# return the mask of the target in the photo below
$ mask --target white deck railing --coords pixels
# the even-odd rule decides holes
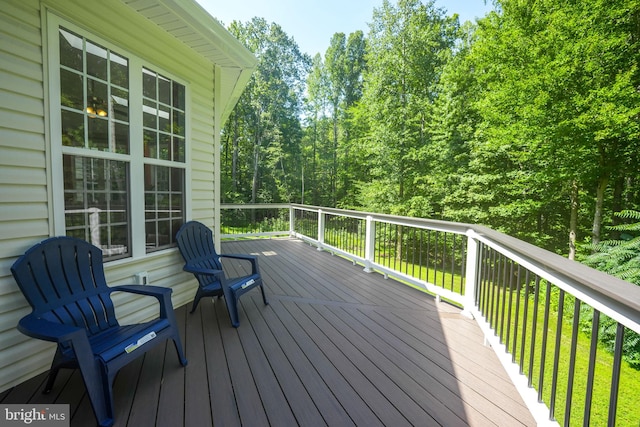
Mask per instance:
[[[636,286],[522,241],[482,226],[293,204],[275,205],[222,205],[222,238],[289,235],[362,265],[365,272],[378,272],[427,291],[462,307],[465,315],[475,318],[484,332],[486,340],[494,349],[540,425],[557,425],[556,418],[563,424],[627,425],[629,410],[637,405],[633,393],[626,393],[623,387],[635,387],[638,371],[626,367],[624,334],[640,333],[640,287]],[[610,352],[604,349],[607,339],[612,342]],[[613,330],[610,337],[604,336],[603,330]]]

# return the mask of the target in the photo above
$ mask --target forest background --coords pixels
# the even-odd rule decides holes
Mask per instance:
[[[617,212],[639,210],[640,98],[640,0],[495,0],[495,10],[474,23],[460,23],[457,15],[449,16],[430,1],[398,0],[373,9],[368,32],[335,33],[325,54],[310,58],[280,26],[257,17],[248,22],[232,22],[228,29],[257,56],[259,64],[223,131],[222,172],[223,203],[262,203],[291,202],[479,224],[483,224],[568,257],[581,259],[603,240],[627,239],[619,225],[630,218]]]

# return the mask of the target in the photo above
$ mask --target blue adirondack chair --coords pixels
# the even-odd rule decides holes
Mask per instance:
[[[118,370],[151,349],[169,339],[173,340],[181,366],[185,366],[188,362],[184,356],[171,300],[171,289],[152,286],[129,285],[109,287],[105,280],[101,250],[85,241],[69,237],[54,237],[35,245],[14,263],[11,270],[15,280],[33,309],[32,313],[22,318],[18,325],[19,331],[31,337],[58,343],[44,393],[51,391],[59,368],[79,368],[98,422],[102,426],[111,426],[114,421],[114,412],[112,384]],[[110,294],[116,291],[145,295],[157,298],[160,310],[159,317],[146,323],[121,326],[116,318],[114,307]]]
[[[202,223],[195,221],[191,221],[186,223],[181,227],[176,236],[178,247],[185,261],[184,270],[194,274],[199,283],[199,286],[193,301],[191,313],[194,312],[201,298],[206,296],[217,297],[224,296],[231,322],[234,328],[239,326],[239,320],[237,304],[240,297],[253,288],[260,287],[264,304],[268,304],[259,270],[257,257],[252,255],[228,254],[217,254],[214,245],[212,231]],[[251,274],[234,278],[226,278],[220,261],[222,257],[250,261],[252,270]]]

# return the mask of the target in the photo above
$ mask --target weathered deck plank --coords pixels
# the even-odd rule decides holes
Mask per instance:
[[[536,425],[492,351],[484,345],[481,333],[475,322],[460,315],[460,310],[445,303],[438,303],[430,296],[376,274],[367,274],[346,260],[320,252],[299,241],[274,239],[223,243],[224,253],[257,253],[271,305],[265,307],[258,292],[251,292],[242,298],[240,306],[240,328],[231,327],[223,300],[203,299],[194,314],[188,314],[189,305],[176,310],[189,364],[185,369],[180,367],[172,344],[159,347],[122,370],[115,380],[116,426],[200,426],[213,425],[236,426],[350,426],[399,426],[410,425],[477,426]],[[78,372],[62,370],[51,395],[40,394],[46,377],[41,375],[1,394],[0,403],[70,403],[72,408],[72,426],[94,425],[95,421]],[[246,267],[235,264],[226,266],[231,274],[242,271]]]

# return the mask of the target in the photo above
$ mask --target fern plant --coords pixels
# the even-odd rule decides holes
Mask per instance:
[[[611,230],[622,232],[620,240],[607,240],[593,246],[595,252],[586,259],[587,264],[597,269],[640,286],[640,211],[625,210],[615,214],[622,218],[631,219],[638,222],[607,227]]]
[[[595,252],[586,258],[585,264],[632,283],[640,286],[640,212],[631,210],[625,210],[615,214],[619,217],[636,221],[631,223],[607,227],[611,230],[620,231],[621,235],[619,240],[608,240],[592,246]],[[625,360],[636,369],[640,369],[640,335],[628,329],[625,334],[623,347]],[[604,315],[600,322],[599,339],[609,350],[613,351],[615,336],[616,322]],[[590,316],[587,316],[587,323],[591,321]]]

